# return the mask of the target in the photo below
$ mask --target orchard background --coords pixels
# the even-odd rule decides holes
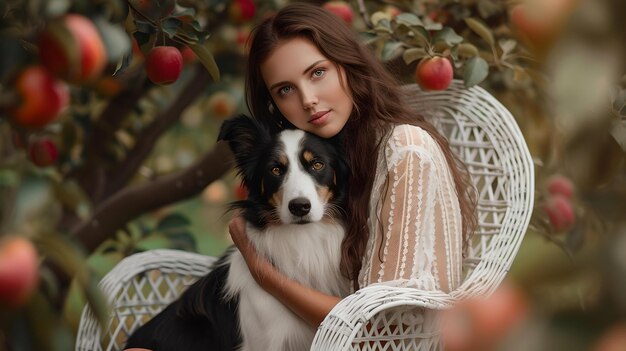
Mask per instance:
[[[81,308],[90,302],[102,317],[107,311],[96,282],[122,258],[132,253],[157,248],[174,248],[218,256],[229,243],[225,203],[246,195],[228,166],[229,152],[214,142],[222,120],[246,109],[242,90],[247,37],[253,26],[289,1],[210,0],[0,0],[0,310],[0,350],[72,350]],[[426,89],[445,89],[453,77],[487,89],[512,111],[524,134],[536,164],[536,202],[530,229],[505,284],[491,299],[466,301],[450,312],[444,336],[451,350],[624,350],[626,346],[626,110],[626,27],[623,20],[626,4],[623,0],[445,0],[379,1],[319,2],[351,25],[401,82],[417,82]]]

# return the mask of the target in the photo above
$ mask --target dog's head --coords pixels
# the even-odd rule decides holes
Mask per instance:
[[[237,171],[248,191],[248,199],[233,203],[232,208],[243,209],[246,220],[260,228],[270,225],[291,224],[303,224],[327,220],[345,219],[345,203],[347,192],[348,169],[342,147],[342,141],[340,136],[330,139],[324,139],[300,130],[287,130],[274,134],[254,119],[241,115],[223,122],[218,139],[228,141],[235,158]]]

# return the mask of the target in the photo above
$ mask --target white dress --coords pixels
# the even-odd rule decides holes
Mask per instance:
[[[378,283],[429,290],[451,291],[460,284],[462,261],[462,220],[453,178],[445,156],[434,139],[423,129],[410,125],[399,125],[393,128],[385,146],[380,148],[375,178],[371,195],[368,225],[370,234],[359,277],[360,287]]]

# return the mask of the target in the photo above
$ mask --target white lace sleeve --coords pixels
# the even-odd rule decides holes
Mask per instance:
[[[462,239],[461,216],[453,179],[444,155],[435,140],[421,128],[407,125],[401,125],[394,128],[386,146],[379,157],[379,165],[370,202],[370,237],[364,259],[359,282],[361,287],[377,283],[414,287],[426,290],[440,290],[448,292],[460,283],[462,254]]]

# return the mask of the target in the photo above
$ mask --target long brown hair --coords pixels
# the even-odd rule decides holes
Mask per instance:
[[[303,3],[292,3],[283,8],[272,17],[268,18],[253,30],[250,41],[246,80],[246,102],[253,116],[271,127],[277,127],[277,122],[285,120],[279,111],[268,107],[273,101],[262,77],[260,66],[274,49],[286,40],[298,37],[310,40],[326,58],[344,69],[347,81],[343,83],[349,88],[353,99],[354,109],[343,131],[346,142],[346,155],[352,172],[349,181],[348,212],[347,232],[342,244],[341,268],[343,273],[356,284],[369,234],[367,223],[369,202],[375,174],[378,148],[383,144],[380,136],[387,136],[394,124],[412,124],[420,127],[429,133],[440,146],[450,166],[456,186],[463,223],[463,235],[465,243],[476,223],[474,202],[471,184],[465,168],[452,152],[445,138],[427,121],[409,110],[396,80],[382,65],[370,50],[360,42],[355,32],[336,16],[320,7]]]

